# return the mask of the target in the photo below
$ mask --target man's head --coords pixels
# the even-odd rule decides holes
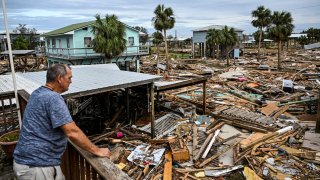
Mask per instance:
[[[71,77],[72,79],[72,74],[71,69],[69,66],[61,64],[54,64],[54,65],[50,67],[47,71],[46,79],[47,77],[46,83],[47,85],[50,84],[50,87],[55,91],[59,93],[62,93],[68,90],[69,86],[72,82]]]

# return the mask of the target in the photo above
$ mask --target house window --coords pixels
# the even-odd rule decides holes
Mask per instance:
[[[133,46],[134,44],[134,37],[130,37],[129,36],[128,41],[129,46]]]
[[[50,45],[50,39],[47,39],[47,46],[49,49]]]
[[[56,39],[54,37],[52,40],[52,48],[56,48]]]
[[[91,47],[91,37],[84,37],[84,47]]]
[[[67,37],[66,40],[67,48],[70,48],[70,44],[69,37]]]

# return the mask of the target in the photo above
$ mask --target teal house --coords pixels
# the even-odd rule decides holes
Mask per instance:
[[[91,43],[94,38],[94,34],[92,32],[92,26],[96,21],[88,21],[90,22],[85,22],[71,25],[43,34],[45,38],[46,52],[48,59],[48,67],[56,63],[60,63],[72,65],[83,65],[98,64],[102,64],[106,63],[105,61],[104,54],[94,52]],[[121,54],[117,56],[112,59],[112,63],[116,63],[120,68],[125,70],[129,70],[131,64],[135,61],[135,70],[139,71],[139,61],[141,56],[144,55],[149,54],[147,47],[139,46],[139,31],[125,24],[125,37],[127,44],[125,51]]]

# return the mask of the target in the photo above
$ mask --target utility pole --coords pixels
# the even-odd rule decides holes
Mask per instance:
[[[317,109],[317,116],[316,127],[315,131],[316,133],[320,133],[320,89],[319,92],[318,101],[317,106],[318,104]]]
[[[17,86],[15,72],[14,64],[13,59],[11,45],[11,41],[9,32],[8,27],[8,20],[6,10],[6,5],[5,0],[2,0],[2,6],[4,19],[6,32],[7,40],[8,49],[9,53],[9,59],[11,68],[11,72],[13,81],[14,91],[16,102],[17,109],[18,113],[18,117],[19,123],[20,129],[22,124],[21,119],[20,108],[19,103],[17,91]]]

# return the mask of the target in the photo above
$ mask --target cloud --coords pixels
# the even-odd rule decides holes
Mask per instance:
[[[48,31],[72,24],[92,20],[97,13],[103,16],[106,14],[115,14],[123,22],[131,26],[143,26],[150,32],[154,31],[151,22],[152,17],[154,16],[153,11],[158,4],[163,4],[167,7],[171,7],[174,11],[176,21],[176,25],[170,32],[178,31],[186,36],[192,36],[192,29],[194,29],[215,24],[232,26],[243,30],[247,33],[251,33],[256,30],[251,24],[252,19],[251,12],[256,9],[259,5],[263,5],[273,11],[291,11],[296,29],[299,29],[311,27],[320,28],[320,4],[319,0],[306,0],[302,1],[282,0],[283,1],[275,0],[262,1],[250,0],[244,0],[240,1],[230,0],[199,0],[195,1],[187,0],[160,0],[156,1],[146,0],[142,0],[135,2],[131,0],[107,0],[109,1],[93,0],[89,1],[85,0],[22,0],[8,0],[7,3],[7,11],[9,20],[10,28],[14,28],[19,24],[27,24],[27,27],[31,28],[35,27],[39,31]],[[3,21],[3,16],[0,16],[0,21]],[[3,26],[0,26],[0,31],[3,31]]]

